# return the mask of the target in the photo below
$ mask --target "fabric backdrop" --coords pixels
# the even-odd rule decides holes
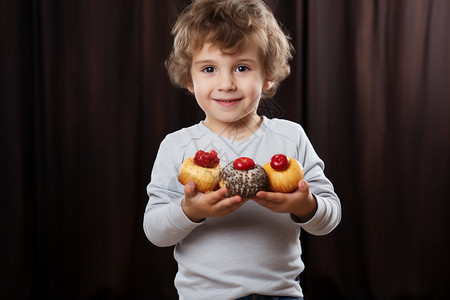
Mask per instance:
[[[167,133],[198,122],[204,117],[191,96],[171,86],[163,66],[171,45],[170,26],[187,1],[113,0],[22,0],[0,2],[0,118],[1,262],[0,299],[175,299],[173,280],[176,269],[171,248],[157,248],[147,241],[142,229],[142,218],[147,199],[145,190],[159,143]],[[274,99],[263,102],[260,111],[270,117],[281,117],[301,123],[326,164],[326,173],[331,179],[342,202],[343,220],[333,233],[323,238],[302,234],[306,269],[301,278],[307,299],[449,299],[448,279],[450,275],[449,211],[450,93],[450,1],[444,0],[308,0],[273,0],[268,2],[291,36],[296,49],[291,76],[284,82]]]

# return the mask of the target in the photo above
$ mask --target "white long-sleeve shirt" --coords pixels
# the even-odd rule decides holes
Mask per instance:
[[[301,288],[295,278],[305,269],[301,257],[301,247],[299,239],[301,228],[313,235],[325,235],[332,231],[341,220],[341,209],[340,202],[331,183],[324,175],[324,164],[317,155],[301,126],[290,121],[264,118],[261,126],[248,139],[238,142],[231,137],[227,138],[214,133],[201,123],[167,135],[161,144],[152,170],[151,181],[147,188],[149,199],[144,216],[144,231],[149,240],[154,244],[161,247],[175,245],[174,256],[179,266],[175,281],[180,299],[236,299],[253,293],[278,296],[303,296]],[[273,155],[281,153],[297,159],[305,169],[305,178],[317,200],[317,210],[313,218],[305,223],[298,223],[289,214],[275,213],[250,200],[231,214],[220,218],[208,218],[200,223],[194,223],[185,215],[181,207],[181,201],[184,196],[184,187],[178,182],[177,175],[182,162],[189,157],[193,157],[198,150],[209,151],[213,149],[217,151],[222,166],[241,156],[251,157],[256,163],[262,165],[269,161]]]

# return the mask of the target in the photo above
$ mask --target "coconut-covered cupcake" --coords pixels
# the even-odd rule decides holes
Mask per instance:
[[[247,199],[255,196],[258,191],[267,189],[268,185],[268,179],[266,173],[262,167],[254,162],[251,158],[245,157],[241,157],[226,165],[222,170],[220,174],[220,179],[219,183],[220,187],[225,187],[229,190],[227,196],[230,197],[236,195],[240,195],[242,198]]]

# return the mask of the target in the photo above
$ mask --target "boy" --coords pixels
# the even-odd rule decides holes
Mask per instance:
[[[147,188],[149,200],[144,217],[144,231],[151,242],[160,247],[175,245],[174,255],[179,267],[174,283],[181,299],[257,299],[265,296],[269,299],[302,299],[303,295],[298,276],[304,269],[299,238],[301,228],[312,234],[323,235],[333,230],[341,220],[340,203],[331,183],[323,173],[324,164],[317,155],[300,125],[289,121],[258,116],[257,109],[260,99],[274,96],[279,83],[290,73],[289,61],[292,57],[292,46],[267,6],[261,1],[223,0],[194,0],[181,14],[173,28],[174,48],[166,64],[172,82],[192,93],[205,114],[203,122],[168,135],[162,142],[153,167],[151,181]],[[280,153],[297,159],[305,168],[305,179],[299,182],[297,190],[291,193],[277,193],[261,191],[252,199],[243,199],[239,196],[225,197],[227,190],[223,188],[207,193],[199,193],[192,181],[184,187],[176,180],[181,163],[199,150],[209,151],[213,149],[218,152],[222,166],[239,157],[246,156],[263,166],[274,154]]]

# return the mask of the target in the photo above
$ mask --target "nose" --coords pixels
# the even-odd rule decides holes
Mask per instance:
[[[218,78],[218,82],[217,89],[220,91],[231,91],[236,89],[234,78],[231,74],[226,73],[222,73]]]

